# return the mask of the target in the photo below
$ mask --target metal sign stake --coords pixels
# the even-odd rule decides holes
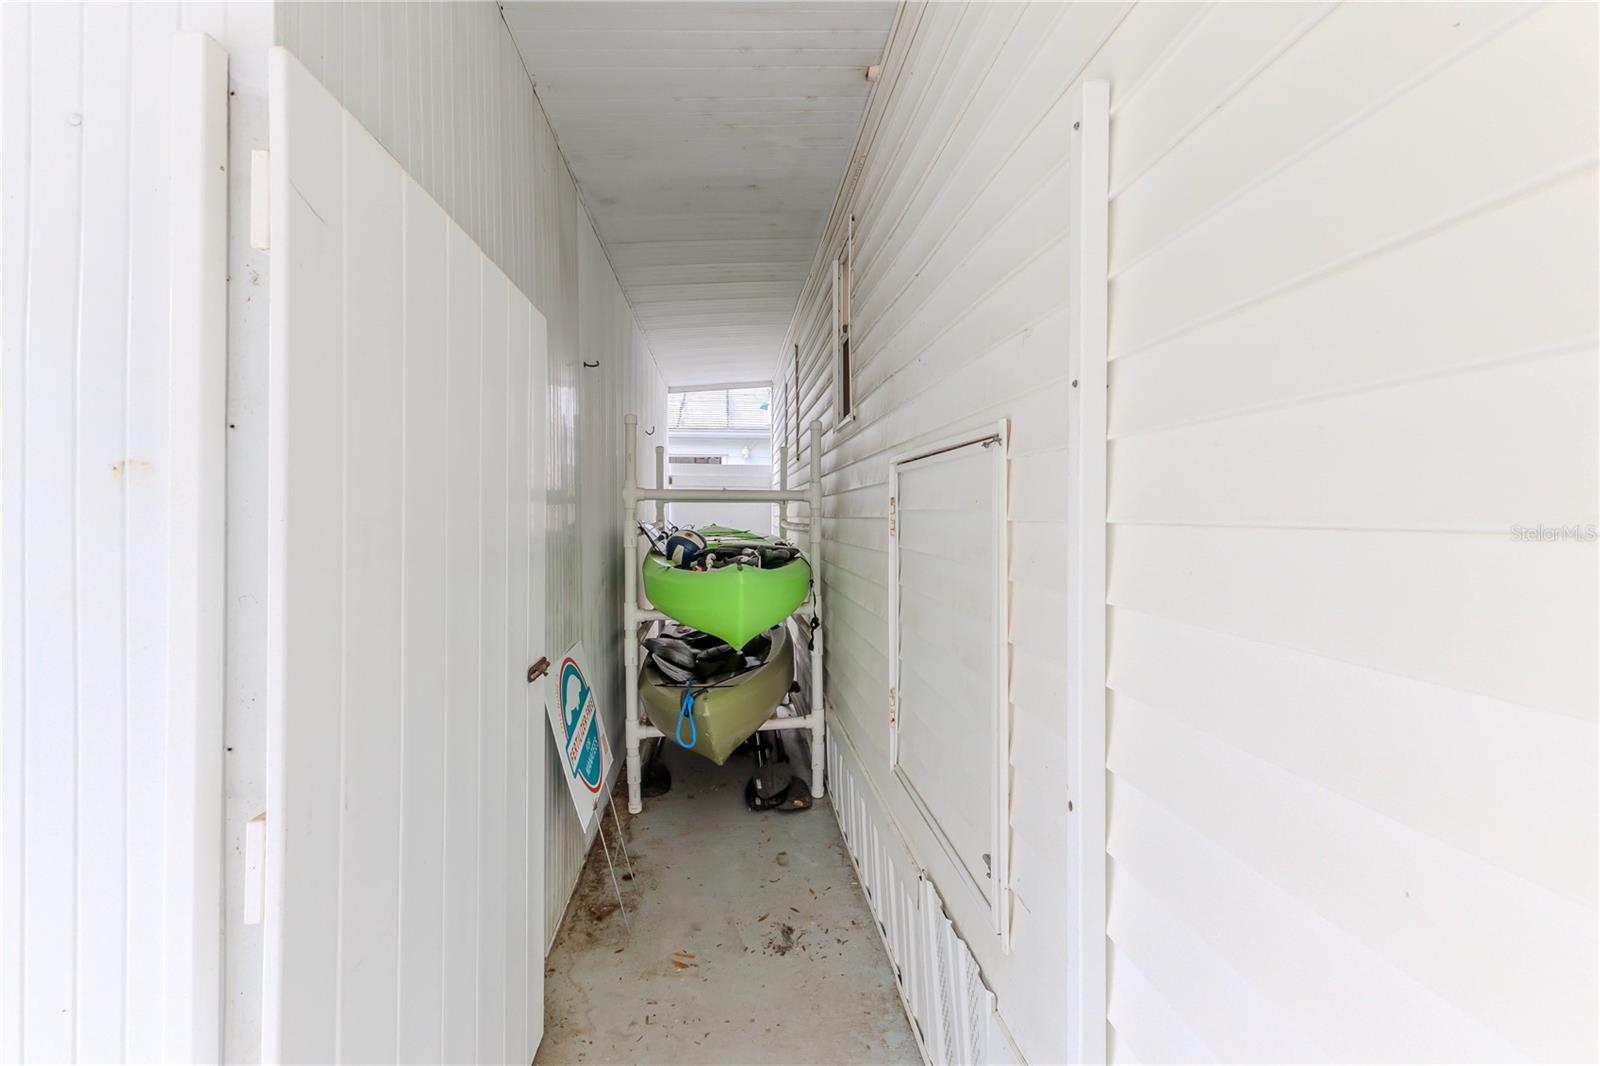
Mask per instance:
[[[631,858],[626,847],[623,829],[620,823],[620,817],[617,811],[615,800],[615,792],[613,789],[608,796],[611,810],[619,841],[619,847],[623,854],[630,881],[637,881],[631,862]]]
[[[600,839],[607,863],[609,872],[627,933],[631,936],[631,925],[621,891],[620,886],[605,837],[603,818],[598,828]]]

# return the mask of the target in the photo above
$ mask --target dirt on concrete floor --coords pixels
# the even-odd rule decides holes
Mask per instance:
[[[600,843],[592,849],[546,965],[546,1032],[536,1063],[920,1063],[920,1056],[898,997],[891,969],[826,798],[806,812],[752,814],[742,799],[749,761],[737,755],[721,768],[685,752],[670,750],[673,791],[645,802],[643,814],[629,816],[623,796],[616,805],[633,872],[630,879],[610,812],[603,823],[628,917],[625,923]]]

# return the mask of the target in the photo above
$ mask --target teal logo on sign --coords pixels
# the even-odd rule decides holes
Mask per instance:
[[[591,689],[574,659],[568,656],[562,664],[559,676],[559,688],[566,743],[566,760],[574,776],[592,793],[599,794],[603,772],[603,761],[598,719]]]

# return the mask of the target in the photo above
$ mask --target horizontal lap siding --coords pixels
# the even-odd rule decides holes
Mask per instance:
[[[1072,387],[1065,375],[1070,316],[1067,301],[1068,88],[1129,11],[1121,5],[974,5],[917,6],[906,12],[866,120],[864,159],[829,227],[828,251],[842,239],[845,215],[854,214],[854,343],[858,419],[842,429],[833,428],[830,253],[813,268],[775,374],[774,440],[790,444],[790,483],[805,482],[815,465],[803,427],[816,418],[825,424],[823,468],[830,720],[859,754],[860,774],[886,816],[878,831],[898,833],[927,871],[995,996],[999,1016],[1027,1061],[1062,1061],[1067,1025],[1059,1004],[1067,928],[1062,894],[1066,811],[1062,793],[1065,693],[1062,665],[1065,578],[1066,406]],[[990,427],[1002,417],[1010,420],[1010,650],[1013,888],[1013,950],[1003,954],[984,901],[951,863],[887,765],[887,479],[894,456],[965,430]],[[965,609],[958,582],[915,617]],[[1187,16],[1178,10],[1142,15],[1151,32],[1173,33]],[[1137,69],[1144,57],[1128,54],[1117,61]]]
[[[1057,1055],[1062,957],[1064,828],[1051,800],[1062,773],[1066,578],[1061,567],[1066,389],[1050,362],[1064,353],[1071,312],[1047,287],[1064,273],[1060,101],[1080,72],[1112,83],[1109,559],[1110,1051],[1119,1060],[1595,1058],[1595,544],[1513,540],[1512,527],[1596,522],[1595,16],[1592,9],[1474,5],[1144,6],[913,10],[866,119],[866,151],[823,246],[830,253],[855,213],[858,422],[824,438],[831,703],[913,851],[945,885],[949,872],[886,771],[885,480],[889,459],[910,444],[1003,414],[1012,420],[1011,671],[1016,953],[995,953],[969,900],[945,893],[1021,1048],[1031,1059]],[[775,371],[774,441],[789,444],[791,484],[814,467],[803,426],[833,420],[827,255],[820,253]]]
[[[1109,536],[1110,1008],[1114,1054],[1126,1060],[1594,1059],[1596,981],[1595,544],[1518,542],[1512,527],[1596,522],[1596,26],[1593,8],[1405,5],[1210,9],[1193,22],[1140,84],[1113,82]]]
[[[620,289],[497,5],[486,3],[356,4],[309,2],[275,4],[277,36],[379,140],[546,316],[548,328],[546,653],[554,659],[582,638],[594,665],[602,707],[620,724],[620,547],[616,504],[620,490],[622,415],[639,414],[641,456],[661,437],[645,438],[647,428],[664,423],[666,386]],[[552,939],[586,853],[552,746],[547,745],[544,933]],[[597,527],[612,530],[605,538],[590,534]]]

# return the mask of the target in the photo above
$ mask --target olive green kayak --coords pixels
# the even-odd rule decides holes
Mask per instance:
[[[640,674],[639,695],[651,722],[667,736],[665,743],[677,743],[720,765],[767,720],[789,691],[793,676],[793,653],[785,625],[771,631],[771,646],[764,663],[731,678],[705,683],[693,682],[692,722],[680,720],[686,684],[668,679],[648,656]]]
[[[645,557],[642,569],[645,593],[654,607],[682,624],[720,638],[735,648],[743,648],[750,640],[788,617],[803,603],[809,589],[812,569],[802,555],[780,566],[768,568],[736,564],[701,571],[678,568],[664,556],[653,551]],[[718,526],[707,526],[697,530],[707,541],[707,552],[736,551],[740,545],[779,545],[776,539]]]

